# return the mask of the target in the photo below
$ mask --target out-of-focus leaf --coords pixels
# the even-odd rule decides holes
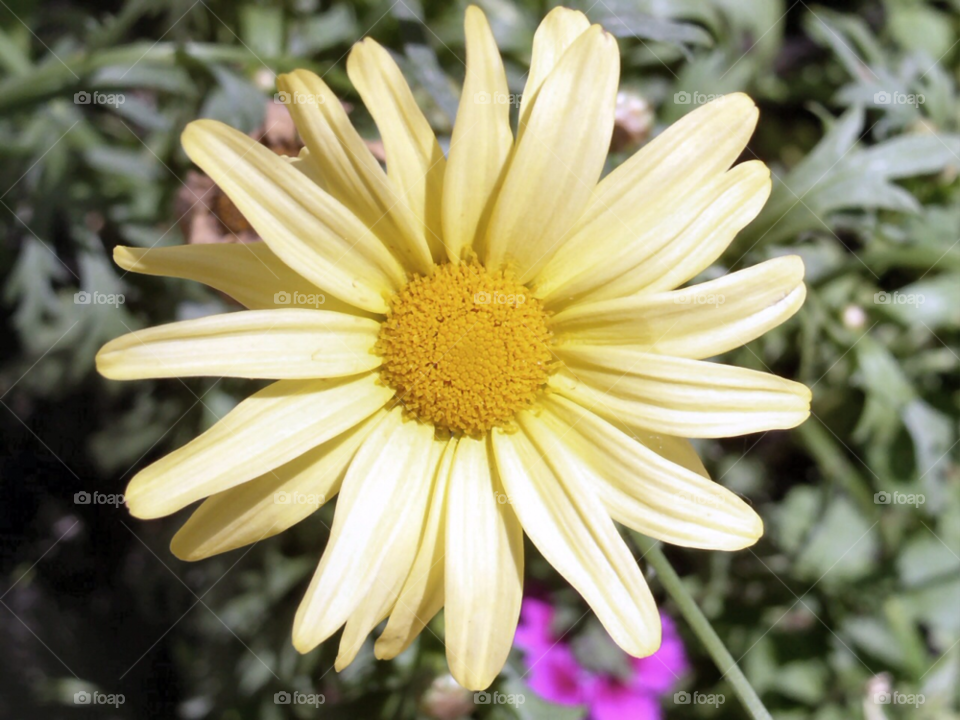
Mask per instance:
[[[239,8],[240,32],[240,37],[246,47],[262,59],[279,57],[283,51],[284,31],[284,22],[282,7],[245,4]]]
[[[265,99],[262,91],[244,78],[221,66],[211,64],[210,69],[218,83],[218,87],[209,93],[201,108],[200,116],[222,121],[247,133],[251,132],[262,124],[265,116]]]
[[[809,541],[801,552],[796,564],[798,574],[828,585],[852,581],[869,573],[875,565],[878,542],[876,528],[866,521],[853,505],[846,498],[838,497],[829,503],[822,520],[813,530]]]
[[[349,44],[358,38],[360,31],[353,13],[348,5],[333,5],[327,12],[298,19],[295,23],[289,24],[287,45],[290,53],[296,56],[307,56],[327,50],[336,46]]]

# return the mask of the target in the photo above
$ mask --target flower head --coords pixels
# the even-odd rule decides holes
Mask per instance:
[[[765,203],[770,173],[758,160],[734,165],[752,132],[758,111],[746,95],[732,94],[693,111],[601,180],[614,122],[619,68],[616,40],[580,13],[560,8],[549,13],[535,35],[531,65],[513,132],[506,75],[488,23],[479,8],[466,13],[467,72],[447,157],[389,53],[370,38],[354,46],[347,72],[380,129],[387,164],[384,170],[321,78],[300,69],[277,79],[306,148],[295,158],[284,158],[218,121],[189,123],[182,136],[185,151],[239,209],[262,242],[148,249],[118,248],[114,257],[126,270],[199,280],[238,300],[247,310],[146,329],[109,342],[98,354],[98,370],[109,378],[129,379],[209,375],[273,380],[196,439],[139,472],[125,495],[136,517],[159,518],[204,499],[172,541],[172,552],[193,561],[262,540],[287,529],[339,493],[329,541],[295,619],[293,644],[306,653],[343,627],[337,668],[350,663],[373,628],[388,619],[374,647],[378,658],[394,658],[444,607],[447,655],[452,674],[466,688],[483,689],[498,675],[510,649],[522,605],[523,533],[587,601],[612,638],[632,657],[650,656],[661,644],[661,619],[646,583],[614,520],[660,540],[690,547],[734,550],[753,544],[762,532],[762,521],[746,502],[711,480],[685,437],[712,438],[795,426],[807,418],[810,393],[804,386],[761,372],[703,361],[758,337],[791,316],[804,300],[800,258],[782,257],[693,287],[676,290],[711,264]]]

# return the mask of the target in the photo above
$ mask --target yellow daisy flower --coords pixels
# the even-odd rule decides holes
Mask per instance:
[[[511,131],[509,90],[499,52],[483,12],[471,6],[466,13],[467,70],[459,110],[446,158],[391,55],[370,38],[352,48],[347,73],[379,127],[386,156],[384,172],[323,80],[302,69],[277,78],[306,147],[298,159],[283,159],[237,130],[210,120],[193,121],[183,133],[183,148],[237,206],[263,243],[118,250],[115,260],[129,271],[199,280],[235,298],[248,310],[141,330],[110,342],[98,353],[98,368],[108,379],[133,379],[207,375],[277,380],[244,401],[200,437],[138,473],[125,494],[130,511],[140,518],[164,517],[206,497],[174,538],[171,549],[180,559],[197,560],[253,543],[291,527],[339,492],[330,539],[296,616],[292,642],[306,653],[344,626],[336,668],[350,664],[370,631],[389,618],[374,647],[378,658],[392,658],[405,649],[443,606],[448,663],[455,678],[468,689],[484,689],[496,678],[510,650],[521,606],[524,532],[547,561],[580,593],[617,643],[634,657],[652,654],[660,643],[659,612],[637,564],[614,521],[666,542],[688,547],[733,550],[752,545],[762,533],[762,520],[741,498],[711,481],[686,437],[713,438],[795,427],[809,415],[809,389],[770,374],[704,361],[760,336],[793,315],[804,300],[802,260],[786,256],[692,287],[676,290],[709,266],[762,207],[770,190],[769,170],[758,160],[734,165],[754,129],[758,110],[745,94],[727,95],[690,113],[601,180],[614,122],[619,69],[617,42],[580,12],[556,8],[537,29],[516,135]]]

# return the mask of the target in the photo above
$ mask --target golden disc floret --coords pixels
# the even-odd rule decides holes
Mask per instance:
[[[549,348],[550,336],[545,312],[526,287],[510,279],[503,271],[489,272],[478,262],[440,265],[432,276],[414,278],[393,297],[387,319],[382,325],[376,350],[382,355],[381,379],[397,391],[397,400],[415,418],[452,432],[478,436],[493,427],[507,424],[517,412],[530,406],[547,380],[552,355]]]

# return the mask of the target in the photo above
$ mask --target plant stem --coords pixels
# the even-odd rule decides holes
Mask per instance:
[[[730,682],[738,696],[754,720],[771,720],[773,719],[706,617],[702,612],[661,550],[658,542],[637,533],[630,533],[642,551],[644,557],[656,571],[660,583],[677,605],[683,616],[702,643],[725,678]]]

